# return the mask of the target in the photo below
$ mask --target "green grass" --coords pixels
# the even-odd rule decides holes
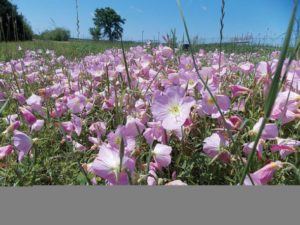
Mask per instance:
[[[47,50],[45,49],[54,50],[57,56],[63,55],[70,59],[81,58],[88,55],[92,54],[96,54],[104,51],[110,48],[121,48],[121,42],[97,41],[81,40],[79,41],[75,40],[71,40],[66,42],[50,41],[34,40],[36,41],[14,42],[0,42],[0,61],[8,61],[14,59],[21,58],[25,50],[35,50],[40,49]],[[277,50],[280,48],[274,46],[260,45],[237,44],[235,43],[222,43],[222,49],[227,53],[234,53],[238,54],[259,52],[263,55],[271,54],[270,53],[275,50]],[[214,43],[212,44],[197,44],[194,48],[197,52],[201,49],[207,51],[214,51],[219,48],[219,43]],[[133,46],[141,45],[143,43],[135,42],[124,42],[124,46],[125,50]],[[19,46],[21,45],[22,51],[18,51]],[[180,52],[185,52],[181,50]]]
[[[70,59],[79,58],[92,54],[96,54],[104,51],[111,48],[121,48],[121,42],[98,41],[94,41],[82,40],[78,41],[76,40],[72,40],[64,42],[35,40],[36,41],[16,42],[0,42],[0,61],[8,61],[14,59],[21,58],[25,50],[35,50],[40,49],[47,50],[45,49],[54,50],[57,56],[62,55]],[[140,44],[136,42],[124,42],[124,48],[127,49],[130,47]],[[22,49],[22,51],[18,51],[19,45]]]
[[[229,43],[222,43],[222,51],[226,52],[227,53],[237,53],[235,54],[251,53],[258,52],[263,54],[268,53],[270,53],[275,50],[279,50],[279,47],[275,46],[268,45],[250,44]],[[219,49],[219,43],[212,43],[210,44],[199,44],[195,46],[196,51],[197,50],[202,49],[206,51],[214,51],[217,49]]]

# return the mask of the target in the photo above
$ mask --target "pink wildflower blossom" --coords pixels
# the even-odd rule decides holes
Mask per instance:
[[[151,110],[154,117],[157,121],[162,121],[162,126],[167,130],[174,130],[180,128],[184,123],[189,116],[192,106],[196,103],[193,97],[184,96],[184,89],[177,87],[173,86],[168,88],[162,96],[157,96],[154,101]]]

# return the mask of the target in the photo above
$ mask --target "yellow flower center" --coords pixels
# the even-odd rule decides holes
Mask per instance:
[[[76,98],[75,102],[76,106],[80,106],[81,104],[81,102],[79,98]]]
[[[209,97],[207,101],[208,105],[213,106],[215,104],[213,99],[210,97]]]
[[[172,105],[169,109],[169,112],[175,115],[180,113],[180,109],[181,110],[179,105],[177,104]]]
[[[274,162],[273,161],[270,165],[271,168],[275,169],[279,169],[281,167],[277,164],[279,163]]]
[[[192,80],[189,80],[188,84],[192,86],[193,85],[196,83]]]
[[[192,69],[192,65],[190,64],[186,64],[185,67],[186,70],[188,70]]]
[[[121,137],[117,137],[115,140],[115,144],[117,145],[121,145]]]

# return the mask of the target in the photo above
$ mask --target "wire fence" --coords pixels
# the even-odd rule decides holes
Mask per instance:
[[[272,46],[276,47],[280,47],[284,41],[285,33],[278,35],[272,35],[268,34],[262,35],[255,35],[247,33],[248,34],[244,34],[235,36],[224,36],[222,40],[222,44],[249,45]],[[143,34],[140,38],[131,38],[124,36],[122,41],[129,42],[146,43],[150,41],[152,43],[159,44],[163,44],[167,42],[164,35],[158,34],[160,35],[154,35],[153,38],[143,38]],[[206,44],[216,44],[220,42],[220,37],[202,37],[199,35],[195,35],[197,36],[192,37],[192,43],[197,45]],[[82,34],[80,38],[76,37],[75,32],[72,36],[72,39],[83,40],[91,40],[90,36],[86,34]],[[176,44],[181,45],[187,44],[187,41],[182,35],[180,39],[177,35],[176,38]],[[291,40],[291,46],[294,46],[296,43],[299,31],[294,31],[293,36]]]

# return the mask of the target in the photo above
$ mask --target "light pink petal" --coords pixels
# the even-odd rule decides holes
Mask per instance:
[[[14,145],[18,151],[19,157],[18,155],[18,160],[21,161],[22,161],[23,157],[29,152],[32,147],[33,143],[31,138],[24,133],[17,130],[15,130],[14,133],[13,137],[13,141]]]
[[[188,185],[180,180],[175,180],[170,182],[164,185],[168,186],[186,186]]]
[[[43,120],[38,120],[31,126],[31,130],[34,131],[39,131],[43,128],[44,124],[45,121]]]

